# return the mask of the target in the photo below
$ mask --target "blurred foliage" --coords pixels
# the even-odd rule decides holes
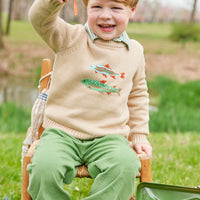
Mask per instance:
[[[180,133],[191,131],[200,132],[200,128],[199,124],[200,118],[200,81],[193,81],[187,82],[182,84],[174,80],[164,77],[158,77],[153,81],[148,83],[149,87],[150,94],[158,95],[158,111],[150,113],[150,130],[154,132],[182,132]]]
[[[10,132],[17,133],[26,132],[31,122],[31,114],[30,110],[20,107],[13,103],[12,103],[7,102],[0,105],[0,132]]]
[[[200,26],[199,24],[189,23],[173,23],[172,26],[172,31],[170,35],[170,38],[174,41],[184,42],[189,41],[199,41],[200,43]]]

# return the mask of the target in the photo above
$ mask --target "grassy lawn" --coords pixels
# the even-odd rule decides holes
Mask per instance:
[[[200,150],[200,135],[193,133],[178,134],[168,133],[152,133],[149,138],[153,147],[152,169],[153,181],[159,183],[178,185],[192,187],[198,186],[200,184],[199,179],[199,174],[200,164],[199,160]],[[25,134],[0,134],[0,147],[1,145],[0,158],[1,162],[0,169],[0,199],[6,199],[7,196],[8,199],[19,200],[21,191],[21,149]],[[76,179],[69,186],[65,185],[65,189],[69,191],[72,196],[72,200],[78,200],[88,195],[92,184],[92,180],[88,179]]]
[[[43,45],[44,43],[41,39],[36,33],[29,22],[25,21],[12,21],[11,23],[10,34],[9,36],[5,36],[5,40],[6,42],[20,45],[22,43],[33,43],[37,45]]]
[[[200,185],[199,176],[200,162],[199,158],[200,152],[200,135],[194,133],[178,134],[156,133],[151,133],[150,140],[153,147],[152,169],[153,177],[153,181],[159,183],[178,185],[193,187]]]

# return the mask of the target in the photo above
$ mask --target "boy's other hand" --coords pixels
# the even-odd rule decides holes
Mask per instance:
[[[137,143],[139,144],[135,144],[134,147],[133,147],[137,154],[141,154],[142,152],[142,151],[146,153],[149,158],[153,157],[152,156],[152,148],[150,144],[148,143]]]

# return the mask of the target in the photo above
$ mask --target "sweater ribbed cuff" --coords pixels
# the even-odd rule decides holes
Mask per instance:
[[[131,136],[132,142],[132,146],[136,145],[134,144],[143,143],[149,143],[145,134],[134,134]]]

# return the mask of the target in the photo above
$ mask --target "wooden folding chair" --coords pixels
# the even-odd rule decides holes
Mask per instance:
[[[21,200],[30,200],[32,199],[27,190],[29,183],[29,175],[27,171],[27,165],[31,163],[31,159],[35,150],[35,148],[39,142],[40,141],[40,137],[44,129],[41,124],[39,128],[38,133],[38,137],[33,143],[30,147],[28,151],[24,156],[23,160],[22,173],[22,183]],[[138,154],[138,156],[141,162],[141,171],[138,173],[137,178],[139,178],[140,182],[152,182],[151,168],[151,164],[150,160],[146,155],[145,153],[141,153],[143,154]],[[50,73],[51,71],[51,61],[48,59],[43,59],[42,64],[41,77],[44,77],[40,83],[40,91],[41,93],[44,88],[47,88],[49,82],[50,76],[44,76]],[[86,177],[91,178],[86,166],[82,165],[83,166],[79,166],[78,171],[76,177],[83,178],[81,177]],[[130,198],[134,200],[134,197]]]

